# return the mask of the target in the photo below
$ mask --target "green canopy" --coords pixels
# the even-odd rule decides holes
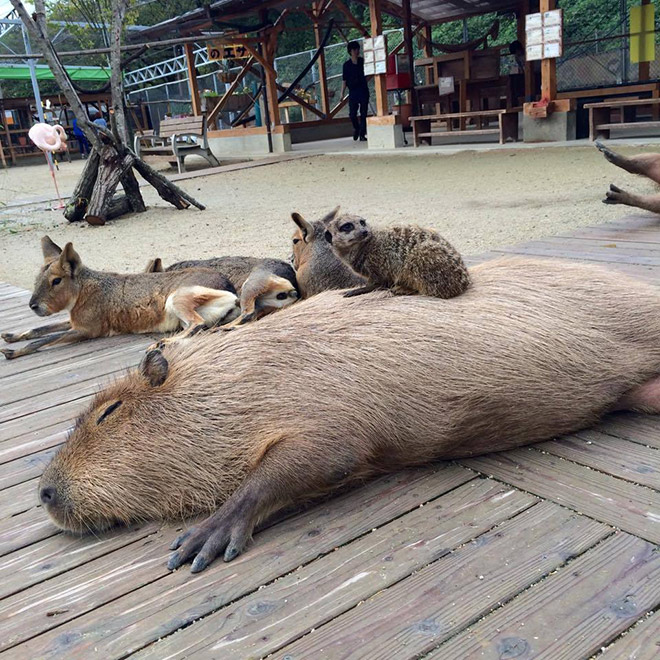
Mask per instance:
[[[110,71],[97,67],[66,67],[67,72],[72,79],[76,81],[93,81],[106,82],[110,77]],[[30,68],[26,65],[20,65],[18,66],[0,66],[0,81],[5,80],[30,80]],[[38,80],[54,80],[54,77],[50,69],[46,66],[41,65],[36,67],[36,76]]]

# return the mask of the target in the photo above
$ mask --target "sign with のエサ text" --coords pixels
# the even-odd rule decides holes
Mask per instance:
[[[231,59],[243,59],[249,57],[250,54],[245,46],[241,44],[231,44],[211,43],[207,45],[207,52],[209,60],[213,61]]]

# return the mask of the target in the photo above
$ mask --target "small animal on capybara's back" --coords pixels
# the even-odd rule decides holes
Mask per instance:
[[[188,532],[170,561],[173,568],[197,554],[193,569],[200,570],[222,551],[229,560],[242,551],[256,523],[277,510],[352,481],[407,466],[507,449],[569,433],[593,424],[607,412],[619,408],[660,412],[660,289],[616,272],[582,264],[524,259],[505,259],[472,268],[474,285],[450,304],[427,296],[395,296],[380,291],[359,300],[343,299],[341,293],[325,292],[234,333],[204,336],[147,354],[140,368],[102,390],[80,417],[71,436],[43,474],[40,485],[41,502],[58,525],[74,531],[99,530],[117,523],[217,512],[201,526]]]
[[[341,215],[337,207],[333,216],[327,219],[325,236],[337,256],[354,271],[365,278],[368,284],[364,287],[347,292],[346,297],[367,293],[377,288],[388,288],[398,294],[419,294],[442,298],[453,298],[465,292],[470,284],[469,272],[458,251],[435,231],[413,225],[380,229],[372,228],[365,219],[354,215]]]

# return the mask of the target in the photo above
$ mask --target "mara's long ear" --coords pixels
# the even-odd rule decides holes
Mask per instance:
[[[65,247],[59,256],[60,266],[73,277],[80,268],[82,264],[81,260],[78,254],[73,248],[73,244],[70,242],[65,245]]]
[[[156,258],[149,261],[146,267],[144,272],[148,273],[157,272],[163,272],[164,270],[161,258]]]
[[[339,215],[341,206],[337,206],[336,208],[322,218],[321,217],[321,222],[326,226],[335,219]]]
[[[292,212],[291,216],[293,220],[302,232],[303,239],[307,244],[314,235],[314,230],[313,225],[304,219],[302,215],[296,212]]]
[[[151,387],[157,387],[163,384],[167,378],[169,370],[169,366],[168,362],[160,350],[151,350],[145,355],[140,364],[139,369],[140,373],[146,380]]]
[[[52,241],[48,235],[42,237],[41,242],[42,251],[45,263],[49,263],[55,259],[61,254],[62,250],[59,246]]]

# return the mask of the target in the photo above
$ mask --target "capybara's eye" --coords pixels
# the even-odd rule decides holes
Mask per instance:
[[[55,286],[59,284],[61,282],[61,278],[57,277],[59,278],[54,278],[51,283],[51,286]]]
[[[105,419],[122,404],[122,401],[117,401],[109,406],[102,414],[97,421],[97,425],[101,423]]]
[[[348,233],[354,229],[354,227],[353,223],[345,223],[340,227],[340,231],[344,233]]]
[[[279,300],[285,300],[288,296],[289,295],[285,292],[281,292],[277,294],[276,298]]]
[[[301,240],[299,238],[294,238],[293,241],[294,246],[296,244]]]

